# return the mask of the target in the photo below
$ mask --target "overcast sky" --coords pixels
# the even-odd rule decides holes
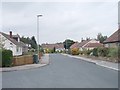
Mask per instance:
[[[83,38],[89,37],[94,38],[96,38],[96,35],[100,32],[104,35],[110,36],[110,35],[118,29],[118,3],[116,2],[3,2],[2,5],[2,31],[6,33],[9,33],[10,29],[14,34],[18,34],[17,33],[21,36],[25,36],[25,37],[29,36],[30,37],[34,35],[36,38],[37,40],[37,15],[42,13],[43,17],[40,17],[39,22],[39,28],[40,26],[39,32],[40,30],[39,37],[40,35],[39,42],[42,43],[52,43],[61,42],[65,40],[67,38],[72,39],[76,41],[80,41],[82,37]]]

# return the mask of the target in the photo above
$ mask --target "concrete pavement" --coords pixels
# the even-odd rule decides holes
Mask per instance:
[[[117,70],[119,70],[118,65],[118,63],[115,63],[106,61],[96,60],[91,60],[93,59],[83,57],[70,55],[68,54],[61,54],[69,57],[75,58],[89,62],[93,63],[97,65],[111,69],[119,71]]]
[[[1,71],[4,72],[14,71],[23,70],[30,69],[39,68],[45,66],[49,64],[49,54],[44,54],[40,60],[40,63],[38,64],[31,64],[19,66],[9,67],[4,68],[0,68],[0,73]]]

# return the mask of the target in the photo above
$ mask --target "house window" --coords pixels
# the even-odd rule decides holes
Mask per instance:
[[[16,50],[16,52],[19,52],[19,47],[17,45]]]

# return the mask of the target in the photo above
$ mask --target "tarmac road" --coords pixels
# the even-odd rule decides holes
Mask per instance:
[[[82,60],[69,57],[59,54],[50,54],[50,64],[44,67],[34,69],[17,71],[9,72],[3,72],[2,75],[2,87],[5,88],[118,88],[118,71],[113,70],[99,66],[95,64],[87,62]]]

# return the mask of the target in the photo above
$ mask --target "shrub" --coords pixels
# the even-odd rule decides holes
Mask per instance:
[[[0,49],[0,67],[2,67],[2,49]]]
[[[94,48],[92,52],[93,54],[93,56],[98,56],[98,48]]]
[[[92,52],[92,50],[87,50],[87,55],[90,55]]]
[[[98,55],[104,57],[108,56],[109,50],[109,48],[98,48]]]
[[[78,48],[74,48],[72,49],[71,50],[71,54],[74,55],[79,55],[79,49]]]
[[[118,48],[118,61],[120,64],[120,45]]]
[[[79,54],[83,55],[84,53],[85,52],[80,50],[79,53]]]
[[[11,50],[2,50],[2,67],[8,67],[12,66],[13,55]]]
[[[118,58],[118,48],[110,48],[109,50],[108,57]]]

